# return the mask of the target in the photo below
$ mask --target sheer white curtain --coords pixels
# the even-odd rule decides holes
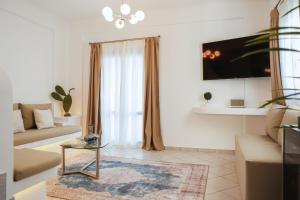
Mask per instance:
[[[296,79],[291,77],[300,77],[300,53],[290,52],[286,51],[282,51],[280,54],[281,73],[282,77],[283,88],[292,89],[296,89],[294,88],[300,89],[300,79]],[[300,19],[299,8],[288,15],[280,18],[280,26],[283,27],[289,26],[296,27],[300,27]],[[300,36],[280,36],[280,47],[283,48],[295,49],[300,50]],[[283,14],[287,12],[298,5],[299,5],[299,0],[289,0],[284,2],[280,9],[280,13]],[[289,105],[296,104],[300,105],[298,101],[286,101]],[[285,95],[294,93],[294,91],[285,91]],[[292,29],[290,30],[284,30],[287,32],[291,32],[296,31]]]
[[[132,41],[116,43],[103,44],[102,49],[102,95],[102,118],[103,134],[102,139],[105,143],[109,143],[114,145],[129,146],[137,145],[142,142],[143,110],[144,88],[144,50],[145,44],[144,40],[140,40],[136,41]]]

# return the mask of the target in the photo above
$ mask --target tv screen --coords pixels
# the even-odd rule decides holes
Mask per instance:
[[[203,44],[203,80],[229,79],[240,78],[263,77],[270,77],[270,58],[268,52],[264,53],[256,54],[248,57],[235,60],[244,54],[255,50],[269,48],[269,43],[261,44],[249,47],[245,47],[245,43],[250,40],[255,38],[258,36],[249,36],[251,37],[246,37],[215,42]]]

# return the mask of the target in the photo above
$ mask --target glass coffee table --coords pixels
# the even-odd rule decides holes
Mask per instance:
[[[77,138],[63,143],[60,145],[62,148],[62,168],[61,175],[78,174],[82,174],[90,177],[95,179],[99,179],[100,163],[100,149],[105,147],[108,145],[101,146],[100,138],[98,135],[94,135],[98,138],[97,139],[96,141],[90,144],[84,141],[84,137]],[[95,151],[95,159],[94,159],[90,162],[77,171],[67,171],[66,168],[66,161],[65,157],[66,149],[76,149],[81,150],[79,149],[86,150]],[[94,164],[95,162],[96,164],[96,170],[95,174],[85,171],[87,168]]]

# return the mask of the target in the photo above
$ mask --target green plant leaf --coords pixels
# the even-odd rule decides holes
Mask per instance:
[[[247,47],[254,46],[256,45],[270,43],[268,42],[279,40],[277,41],[288,40],[300,40],[300,38],[270,38],[272,39],[265,38],[267,39],[262,39],[254,42],[248,43],[247,43],[243,46]]]
[[[255,51],[249,52],[244,54],[238,58],[232,60],[232,62],[248,57],[256,54],[269,52],[274,51],[286,51],[295,52],[299,53],[300,51],[298,50],[293,49],[281,48],[268,48],[266,49],[260,49]]]
[[[292,31],[290,32],[274,33],[272,33],[264,34],[253,39],[247,41],[246,44],[252,43],[258,41],[262,40],[263,39],[269,39],[273,37],[277,37],[285,35],[300,35],[300,31]]]
[[[264,108],[269,105],[273,103],[277,102],[281,100],[299,100],[299,98],[289,98],[295,96],[300,95],[299,91],[298,93],[291,94],[289,95],[283,96],[269,100],[264,104],[258,108]]]
[[[51,94],[52,98],[53,98],[58,101],[63,101],[63,99],[60,94],[59,94],[56,92],[52,92]]]
[[[66,94],[64,90],[61,86],[57,85],[56,87],[55,85],[55,91],[59,94],[63,96],[66,96]]]
[[[282,89],[277,89],[277,91],[300,91],[300,89],[299,89],[286,88]],[[275,89],[275,91],[276,91],[276,90]]]
[[[300,27],[296,27],[293,26],[289,27],[277,27],[266,29],[263,30],[258,32],[260,34],[264,33],[268,33],[281,30],[289,29],[293,29],[300,30]]]
[[[282,18],[288,15],[299,8],[300,8],[300,5],[299,5],[295,7],[290,10],[283,15]]]
[[[300,79],[300,77],[289,76],[285,76],[283,77],[287,78]]]
[[[63,106],[65,113],[69,113],[70,109],[72,105],[72,99],[71,95],[66,95],[63,101]]]
[[[74,91],[75,89],[76,88],[71,88],[70,90],[69,88],[69,95],[73,89]]]

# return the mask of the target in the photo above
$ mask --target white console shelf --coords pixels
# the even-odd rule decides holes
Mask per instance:
[[[263,108],[236,108],[226,107],[211,105],[201,105],[193,107],[193,112],[198,114],[217,115],[229,115],[248,116],[264,116],[267,114],[268,110],[269,109]]]

